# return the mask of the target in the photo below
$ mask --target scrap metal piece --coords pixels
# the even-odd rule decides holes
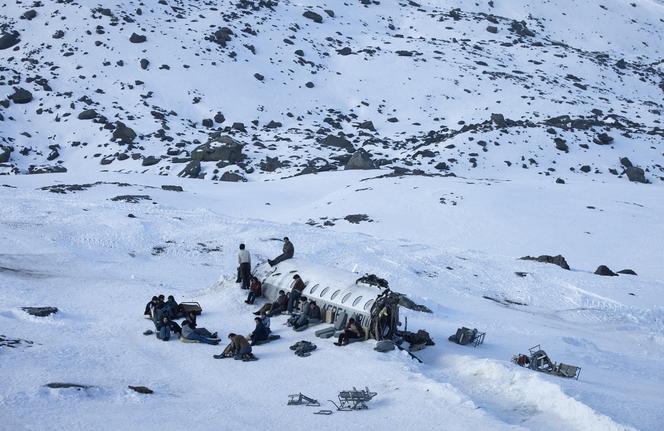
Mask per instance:
[[[329,410],[323,409],[325,410],[320,410],[316,412],[314,412],[314,414],[319,415],[331,415],[333,412],[330,410]]]
[[[558,376],[561,377],[578,379],[581,371],[581,367],[562,363],[557,363],[551,360],[546,352],[542,350],[540,345],[537,345],[529,349],[529,355],[522,354],[514,355],[511,361],[516,364],[537,371]]]
[[[347,411],[368,409],[366,403],[374,398],[378,394],[375,392],[370,392],[367,386],[364,390],[357,390],[354,386],[352,390],[341,391],[338,396],[339,404],[338,406],[333,400],[328,400],[336,407],[338,411]]]
[[[289,399],[286,405],[300,405],[320,407],[320,403],[317,400],[300,393],[294,394],[288,395]]]

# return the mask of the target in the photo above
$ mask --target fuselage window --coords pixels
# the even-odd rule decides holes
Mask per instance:
[[[355,306],[361,301],[362,297],[363,296],[359,296],[353,301],[352,306]]]
[[[332,300],[334,300],[336,296],[339,296],[337,295],[341,292],[340,288],[339,290],[335,291],[330,298]]]
[[[314,285],[311,289],[310,294],[312,294],[318,289],[319,285],[320,284],[318,284]]]
[[[321,291],[320,296],[321,297],[322,297],[329,291],[330,287],[328,287],[330,286],[326,287]]]
[[[344,303],[351,297],[352,293],[353,292],[350,292],[343,296],[343,297],[341,302]]]
[[[366,311],[370,310],[373,305],[375,301],[376,300],[372,299],[368,301],[367,302],[364,306],[364,310]]]

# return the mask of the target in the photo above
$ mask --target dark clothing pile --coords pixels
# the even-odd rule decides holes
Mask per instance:
[[[293,350],[295,355],[302,357],[306,357],[310,356],[312,351],[314,351],[317,347],[316,345],[308,341],[302,341],[298,342],[291,346],[290,345],[290,350]]]

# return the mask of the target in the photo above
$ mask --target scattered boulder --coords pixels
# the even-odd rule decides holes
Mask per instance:
[[[265,160],[260,162],[260,166],[259,164],[261,170],[267,172],[273,172],[277,169],[281,168],[284,166],[282,162],[279,161],[278,157],[272,157],[266,156]]]
[[[191,160],[185,167],[177,176],[183,177],[190,178],[199,178],[201,171],[201,166],[200,161],[196,160]]]
[[[231,172],[224,172],[220,178],[220,181],[229,182],[245,182],[248,180],[241,175],[237,173]]]
[[[147,59],[144,58],[140,60],[140,65],[141,69],[146,70],[148,67],[150,63]]]
[[[372,121],[366,121],[359,123],[356,128],[368,130],[375,132],[376,130],[374,125]]]
[[[225,121],[225,117],[224,116],[221,112],[217,112],[213,119],[214,119],[215,123],[221,124],[222,123]]]
[[[282,127],[282,124],[283,123],[272,120],[265,126],[265,128],[270,129],[274,129]]]
[[[142,166],[151,166],[156,164],[160,162],[161,159],[154,156],[147,156],[149,157],[145,157],[142,161]]]
[[[141,394],[152,394],[155,392],[154,391],[144,386],[135,386],[129,385],[128,387],[129,389]]]
[[[521,257],[520,260],[528,260],[546,263],[554,264],[566,270],[571,270],[565,258],[561,255],[552,256],[548,255],[542,255],[538,257],[534,257],[530,256]]]
[[[346,164],[344,169],[349,170],[362,170],[375,169],[376,167],[373,161],[371,155],[367,151],[361,148],[354,152],[349,160]]]
[[[33,316],[40,317],[46,317],[59,311],[60,310],[56,307],[45,306],[47,307],[21,307],[22,310],[29,314]]]
[[[343,137],[333,135],[329,135],[323,139],[318,142],[323,146],[344,149],[350,153],[354,152],[355,148],[352,143]]]
[[[168,191],[183,192],[183,188],[181,186],[173,185],[163,185],[160,187],[164,190]]]
[[[520,36],[527,37],[531,37],[536,36],[534,32],[527,28],[525,21],[512,21],[510,28],[510,31],[514,32]]]
[[[146,41],[147,39],[145,35],[140,35],[136,33],[132,33],[132,34],[129,39],[131,43],[142,43]]]
[[[0,50],[7,49],[14,46],[20,42],[19,32],[14,31],[10,33],[3,32],[0,38]]]
[[[625,168],[629,168],[634,166],[633,165],[629,158],[625,157],[620,158],[620,160],[621,165]]]
[[[118,140],[123,143],[128,144],[133,142],[137,135],[133,129],[127,126],[122,122],[118,121],[115,126],[115,130],[113,131],[112,138],[114,140]]]
[[[64,166],[58,165],[54,166],[30,166],[28,169],[28,174],[39,174],[60,173],[64,173],[68,171]]]
[[[10,159],[11,153],[13,152],[13,148],[12,147],[0,145],[0,163],[5,163],[9,161]]]
[[[96,118],[98,115],[95,109],[87,109],[79,113],[79,114],[77,118],[81,120],[88,120]]]
[[[221,135],[205,144],[199,146],[194,149],[191,154],[191,158],[195,161],[211,162],[217,162],[221,161],[226,162],[229,164],[235,164],[242,161],[245,157],[242,151],[243,145],[229,136],[225,135]]]
[[[636,276],[637,274],[636,272],[631,269],[624,269],[617,272],[617,274],[633,275]]]
[[[498,28],[495,26],[487,26],[486,31],[490,33],[496,34],[498,32]]]
[[[31,92],[23,88],[19,87],[14,87],[14,93],[8,98],[17,104],[25,104],[30,102],[33,98]]]
[[[344,217],[344,221],[345,220],[352,224],[358,224],[363,221],[367,221],[370,222],[372,221],[368,216],[367,214],[352,214]]]
[[[231,36],[233,33],[228,27],[223,27],[214,32],[212,36],[207,38],[213,42],[225,49],[227,42],[231,41]]]
[[[643,169],[638,167],[631,166],[626,169],[625,172],[629,180],[629,181],[633,182],[644,183],[648,183],[648,182],[645,177],[645,173]]]
[[[304,17],[309,19],[315,22],[316,23],[322,23],[323,21],[323,17],[319,14],[315,12],[308,10],[303,13]]]
[[[109,199],[112,201],[120,202],[121,201],[128,203],[138,203],[144,200],[151,200],[151,197],[148,195],[119,195]]]
[[[557,137],[555,139],[554,137],[555,146],[557,150],[567,153],[569,152],[569,148],[564,139]]]
[[[237,130],[241,132],[246,132],[246,129],[244,123],[240,122],[234,122],[231,127],[232,129]]]
[[[492,113],[491,116],[491,121],[499,128],[503,128],[507,126],[504,115],[499,113]]]
[[[612,137],[605,133],[599,133],[592,141],[598,145],[608,145],[612,143],[614,139]]]
[[[593,274],[604,276],[617,276],[617,274],[610,270],[607,266],[603,265],[600,265]]]
[[[22,19],[30,20],[34,19],[37,15],[37,13],[34,9],[30,9],[22,14],[20,17]]]

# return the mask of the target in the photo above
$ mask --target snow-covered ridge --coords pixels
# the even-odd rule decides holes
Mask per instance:
[[[312,2],[243,0],[218,2],[165,1],[145,6],[131,0],[104,6],[95,1],[27,3],[3,2],[0,96],[7,98],[0,106],[0,161],[4,174],[50,170],[143,172],[220,179],[235,181],[343,168],[354,151],[362,147],[372,157],[374,166],[461,175],[477,171],[486,176],[544,175],[563,180],[578,175],[621,175],[628,167],[620,158],[646,171],[641,180],[658,181],[662,176],[662,96],[664,92],[664,54],[659,40],[664,29],[664,7],[655,1],[606,1],[601,4],[563,0],[544,2],[471,1],[435,2]],[[217,137],[229,135],[242,146],[241,150],[201,157],[193,150]]]

